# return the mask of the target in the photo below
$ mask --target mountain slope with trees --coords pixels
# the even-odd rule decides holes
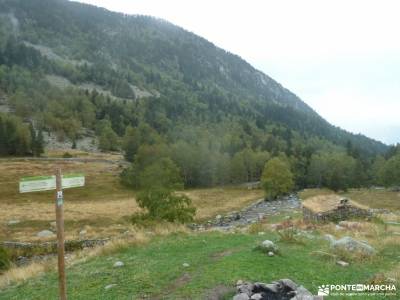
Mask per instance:
[[[0,0],[0,92],[7,96],[8,104],[15,113],[17,122],[34,124],[35,130],[22,133],[29,140],[36,130],[39,141],[43,133],[74,141],[74,145],[78,144],[84,128],[94,131],[99,138],[101,149],[105,151],[122,149],[133,164],[124,174],[123,179],[128,185],[138,186],[137,174],[158,159],[169,158],[178,166],[186,186],[203,186],[259,180],[266,161],[277,155],[290,164],[297,187],[319,184],[320,178],[310,173],[310,166],[324,153],[338,153],[356,160],[349,178],[357,178],[356,185],[371,183],[374,176],[367,175],[377,155],[383,155],[389,147],[361,135],[355,135],[329,124],[295,95],[236,55],[219,48],[202,38],[163,20],[145,16],[130,16],[83,4],[62,0]],[[11,155],[38,152],[32,148],[1,153]]]

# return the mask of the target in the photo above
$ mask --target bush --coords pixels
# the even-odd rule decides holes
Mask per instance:
[[[195,209],[191,204],[191,199],[184,195],[175,193],[174,191],[183,187],[182,178],[181,180],[179,169],[169,158],[163,158],[153,163],[142,171],[139,175],[139,181],[141,189],[137,196],[137,202],[141,208],[146,209],[150,218],[153,219],[165,220],[169,222],[175,222],[184,223],[193,221],[193,218],[195,214]]]
[[[3,271],[7,270],[10,266],[10,257],[8,251],[2,247],[0,247],[0,272]]]
[[[255,223],[254,223],[250,225],[247,231],[250,234],[256,234],[260,232],[263,232],[265,230],[263,224],[262,224],[259,222]]]
[[[137,201],[140,207],[147,209],[150,218],[165,220],[171,222],[187,223],[192,221],[195,214],[195,208],[191,206],[191,199],[184,195],[178,195],[167,189],[159,188],[155,188],[153,189],[143,191],[138,194]]]
[[[294,227],[289,227],[281,230],[278,230],[277,233],[279,236],[279,241],[284,242],[290,243],[305,244],[305,242],[301,235],[298,234],[298,230]]]
[[[73,157],[69,152],[65,152],[62,157],[65,158],[72,158]]]

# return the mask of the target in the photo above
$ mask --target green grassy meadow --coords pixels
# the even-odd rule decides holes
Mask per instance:
[[[319,239],[308,240],[303,244],[297,243],[279,242],[278,235],[271,232],[264,235],[235,233],[228,234],[211,232],[195,234],[174,234],[161,238],[155,238],[149,243],[143,246],[126,247],[108,256],[97,256],[83,263],[75,265],[67,269],[67,275],[69,299],[207,299],[218,294],[221,299],[229,299],[233,294],[235,282],[240,279],[267,282],[284,278],[290,278],[316,294],[318,286],[322,284],[370,283],[377,273],[389,270],[400,253],[399,247],[387,246],[374,259],[361,262],[352,262],[348,268],[341,267],[330,261],[313,254],[316,250],[324,250],[328,243]],[[18,285],[11,286],[0,292],[0,299],[57,299],[57,273],[51,272]],[[253,249],[256,245],[266,239],[276,241],[282,253],[278,256],[270,257]],[[125,262],[125,266],[118,268],[112,266],[118,260]],[[108,290],[104,287],[110,284],[117,284]],[[371,296],[367,299],[385,299]],[[191,266],[185,268],[182,263],[187,263]]]

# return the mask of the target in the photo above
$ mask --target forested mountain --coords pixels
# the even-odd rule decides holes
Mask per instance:
[[[329,124],[293,93],[237,56],[217,47],[203,38],[165,21],[145,16],[128,16],[92,6],[63,0],[0,0],[0,98],[7,99],[7,103],[21,120],[33,123],[37,132],[42,130],[56,134],[59,139],[68,139],[78,142],[83,128],[94,130],[100,139],[100,147],[104,150],[124,149],[127,159],[133,160],[141,153],[146,153],[145,146],[158,145],[156,152],[168,152],[181,169],[187,185],[205,185],[258,179],[266,157],[284,155],[291,161],[300,185],[306,185],[306,175],[313,155],[322,151],[343,152],[361,161],[362,168],[367,168],[378,154],[383,154],[388,146],[363,136],[352,134]],[[12,142],[8,141],[6,146],[0,144],[0,155],[21,154],[22,150],[11,149]],[[9,140],[14,137],[0,124],[0,133]],[[20,130],[27,140],[32,139],[25,130]],[[229,174],[219,174],[229,168]]]

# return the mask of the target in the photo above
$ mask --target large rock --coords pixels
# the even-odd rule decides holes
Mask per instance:
[[[249,300],[250,298],[247,294],[243,293],[242,293],[235,295],[233,298],[233,300]]]
[[[246,294],[250,297],[253,293],[254,285],[251,283],[245,282],[247,283],[244,283],[237,285],[237,290],[239,294]]]
[[[278,250],[278,246],[273,242],[269,240],[266,240],[262,242],[261,247],[261,248],[267,252],[273,251],[271,252],[277,252]]]
[[[333,235],[329,234],[325,234],[323,238],[324,239],[328,241],[331,247],[333,247],[333,245],[336,241],[335,237]]]
[[[332,248],[342,250],[349,252],[358,252],[362,253],[366,255],[372,255],[376,253],[376,250],[371,246],[368,243],[355,240],[351,237],[347,236],[335,241],[331,244]]]
[[[244,283],[237,287],[237,294],[232,298],[235,300],[255,299],[260,300],[292,300],[319,299],[313,296],[309,291],[302,286],[299,286],[290,279],[282,279],[268,284],[262,283]]]
[[[118,262],[115,262],[113,266],[118,268],[119,267],[123,267],[124,265],[125,264],[121,261],[116,261]]]

